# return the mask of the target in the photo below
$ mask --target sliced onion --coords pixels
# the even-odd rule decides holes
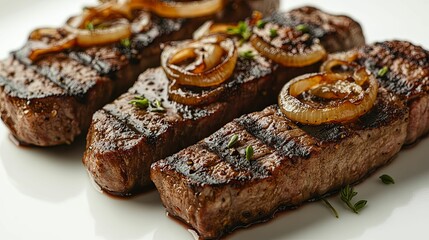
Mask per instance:
[[[325,58],[327,54],[324,48],[320,43],[318,39],[312,37],[309,33],[305,33],[289,26],[285,27],[270,22],[265,24],[262,28],[256,27],[252,28],[254,33],[250,40],[251,44],[264,56],[286,67],[304,67],[315,63]]]
[[[220,86],[209,89],[199,89],[196,91],[184,87],[178,84],[173,79],[169,86],[168,92],[170,100],[186,105],[196,106],[209,104],[217,101],[226,88]]]
[[[131,27],[129,21],[126,19],[120,19],[109,22],[106,28],[102,28],[91,30],[79,28],[82,21],[81,16],[77,16],[69,19],[66,24],[65,29],[76,36],[76,40],[78,45],[82,47],[86,47],[111,43],[119,41],[123,39],[129,38],[131,34]]]
[[[167,46],[161,55],[161,64],[166,74],[171,81],[175,80],[178,84],[183,85],[201,87],[209,87],[216,86],[227,80],[233,73],[238,56],[237,50],[233,40],[220,35],[211,35],[195,41],[187,41],[181,44],[173,46]]]
[[[313,44],[309,50],[303,53],[293,53],[287,52],[281,49],[271,45],[258,36],[254,35],[250,41],[254,48],[258,50],[261,54],[267,57],[275,62],[287,67],[302,67],[310,65],[315,63],[321,60],[326,56],[326,51],[319,43]]]
[[[321,65],[320,70],[323,72],[333,73],[336,72],[345,72],[352,73],[354,69],[358,68],[358,64],[354,63],[357,57],[357,53],[350,51],[352,52],[342,53],[333,54]]]
[[[278,98],[278,103],[282,112],[291,120],[305,124],[313,125],[317,125],[325,123],[341,122],[353,120],[368,112],[374,104],[377,96],[378,88],[378,83],[374,76],[367,73],[365,69],[361,68],[356,71],[354,76],[347,74],[326,73],[308,74],[296,78],[284,86]],[[361,91],[357,94],[351,94],[347,97],[341,99],[328,97],[327,100],[335,99],[328,104],[322,102],[314,105],[297,98],[306,91],[311,92],[312,89],[316,89],[323,84],[334,84],[339,81],[355,80],[354,84],[366,89]]]
[[[236,25],[232,24],[216,23],[212,22],[214,21],[207,21],[196,30],[193,35],[193,39],[195,39],[196,40],[208,35],[212,34],[223,33],[227,33],[228,31],[228,29],[233,28],[238,26]]]
[[[129,0],[128,2],[129,6],[133,9],[143,9],[148,10],[155,13],[160,16],[170,18],[192,18],[205,16],[217,13],[219,11],[223,8],[223,0],[199,0],[182,2],[174,1],[150,0]]]
[[[76,41],[75,36],[73,35],[63,35],[59,29],[51,28],[43,28],[34,30],[30,35],[29,40],[33,42],[31,42],[30,51],[27,57],[32,61],[37,61],[40,57],[50,53],[54,53],[63,51],[74,46]]]

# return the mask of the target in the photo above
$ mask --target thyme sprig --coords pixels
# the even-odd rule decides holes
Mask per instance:
[[[339,215],[337,211],[328,200],[322,197],[321,199],[328,207],[332,211],[336,218],[339,218]]]
[[[343,202],[355,213],[358,214],[360,210],[366,206],[367,202],[366,200],[360,200],[354,204],[351,202],[352,200],[357,194],[352,187],[349,186],[351,185],[348,185],[341,189],[340,193],[340,197]]]

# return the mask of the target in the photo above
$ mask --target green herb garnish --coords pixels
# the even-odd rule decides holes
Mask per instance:
[[[95,28],[93,22],[88,22],[86,25],[86,29],[92,31],[94,31]]]
[[[149,105],[149,100],[143,96],[136,96],[138,97],[134,97],[134,99],[129,102],[130,104],[134,105],[139,108],[143,109],[147,109]]]
[[[250,28],[248,24],[246,22],[240,21],[236,27],[230,27],[227,29],[227,33],[231,35],[237,35],[241,37],[244,41],[247,41],[250,37],[252,33]]]
[[[308,26],[304,24],[299,24],[301,25],[298,25],[294,28],[298,31],[300,31],[304,33],[308,33],[309,31],[309,30]]]
[[[251,161],[254,153],[253,147],[250,145],[246,147],[245,151],[245,155],[246,159],[250,161],[250,159]]]
[[[390,176],[386,174],[384,174],[379,177],[384,184],[395,184],[395,183],[394,179]]]
[[[253,51],[249,50],[247,51],[243,51],[239,53],[240,58],[247,59],[251,60],[254,59],[255,55]]]
[[[142,96],[135,96],[134,99],[129,102],[130,104],[134,105],[139,108],[147,110],[151,112],[164,112],[165,110],[165,109],[162,105],[161,101],[157,100],[150,102],[146,97]]]
[[[355,213],[357,214],[362,208],[366,206],[367,202],[366,200],[361,200],[354,204],[351,203],[352,198],[358,194],[356,193],[350,185],[348,185],[340,190],[340,197],[342,201],[346,203],[349,208]]]
[[[123,47],[128,48],[131,46],[131,43],[129,38],[124,38],[126,39],[122,39],[121,38],[120,43]]]
[[[234,134],[230,139],[227,145],[227,148],[231,148],[232,147],[237,143],[238,139],[238,135],[236,134]]]
[[[262,28],[265,26],[266,22],[263,20],[258,20],[256,24],[257,28],[261,29]]]
[[[389,70],[387,66],[385,66],[379,70],[377,75],[380,77],[382,77],[386,75],[388,71]]]
[[[165,109],[162,105],[161,101],[157,100],[155,100],[151,105],[151,109],[150,107],[149,111],[154,112],[164,112],[165,110]]]
[[[278,33],[277,29],[272,28],[271,30],[270,28],[270,37],[273,38],[274,38],[278,36]]]
[[[324,198],[321,198],[322,201],[329,207],[334,214],[336,218],[339,218],[338,212],[336,210],[328,200]]]

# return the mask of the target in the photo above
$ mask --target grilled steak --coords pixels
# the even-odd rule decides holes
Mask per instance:
[[[275,105],[264,110],[238,118],[204,140],[174,155],[152,165],[151,177],[159,191],[163,202],[169,212],[192,226],[205,238],[216,238],[238,226],[245,226],[272,215],[276,210],[297,205],[310,199],[317,198],[360,180],[377,168],[387,163],[400,149],[403,144],[412,142],[417,138],[428,131],[428,77],[427,73],[428,55],[427,51],[408,42],[394,41],[371,44],[346,53],[333,54],[328,58],[343,59],[353,55],[355,63],[366,67],[376,75],[381,86],[376,104],[371,111],[354,122],[345,124],[329,124],[314,126],[293,123],[282,115]],[[254,160],[248,161],[243,155],[243,150],[248,145],[253,145],[255,150]],[[240,141],[235,149],[226,149],[226,145],[232,134],[238,134]]]
[[[374,75],[378,75],[379,84],[402,98],[408,106],[410,111],[406,142],[408,144],[412,143],[421,136],[429,132],[429,52],[420,47],[404,41],[388,41],[373,44],[362,48],[357,51],[358,56],[355,61],[371,70]],[[387,71],[384,75],[378,72],[385,67]]]
[[[408,114],[406,106],[393,94],[381,89],[376,104],[368,114],[349,124],[333,124],[317,126],[304,126],[295,124],[283,116],[277,106],[270,106],[262,111],[243,116],[229,123],[209,137],[196,144],[152,165],[151,177],[160,193],[162,201],[170,214],[182,220],[194,228],[203,239],[217,238],[234,229],[269,218],[278,210],[298,205],[307,200],[320,197],[326,194],[337,190],[346,184],[351,184],[363,178],[373,170],[385,164],[400,150],[406,136]],[[253,145],[254,154],[251,160],[246,159],[244,152],[247,145]],[[228,141],[235,133],[240,138],[233,148],[227,148]]]
[[[219,102],[207,105],[197,109],[172,102],[166,96],[168,81],[161,69],[150,70],[143,74],[133,88],[114,102],[106,106],[95,114],[87,138],[87,145],[83,160],[84,164],[95,181],[103,189],[113,194],[126,195],[139,191],[145,186],[150,184],[149,173],[150,164],[200,140],[213,132],[232,119],[244,113],[259,109],[274,103],[281,86],[291,78],[301,74],[316,71],[320,63],[303,68],[280,68],[259,56],[252,60],[239,59],[233,77],[220,87],[226,88]],[[304,7],[288,13],[275,14],[275,19],[280,23],[295,26],[296,24],[313,22],[311,29],[317,31],[323,45],[328,49],[348,49],[354,46],[363,44],[364,39],[359,25],[349,18],[328,15],[314,8]],[[167,110],[165,114],[136,111],[128,102],[138,94],[151,98],[161,98]],[[338,42],[346,42],[345,37],[358,39],[338,47]],[[342,24],[352,27],[347,34]],[[300,17],[306,21],[300,22]],[[351,34],[359,33],[356,37]]]
[[[0,106],[1,118],[9,128],[13,136],[22,143],[41,146],[51,146],[72,142],[76,136],[87,130],[93,113],[98,109],[131,87],[140,73],[150,67],[159,65],[160,43],[191,37],[194,30],[207,20],[212,19],[219,21],[237,21],[250,15],[252,11],[246,1],[237,0],[228,4],[223,11],[215,16],[211,16],[192,19],[166,19],[151,15],[152,24],[148,31],[134,36],[130,41],[130,46],[123,46],[118,43],[100,47],[92,47],[84,49],[75,49],[70,52],[54,54],[34,63],[27,59],[27,54],[32,45],[37,43],[30,41],[21,49],[15,52],[7,59],[0,63]]]
[[[169,100],[167,91],[169,82],[162,68],[151,69],[142,74],[134,86],[111,104],[106,105],[103,109],[95,113],[87,138],[87,149],[84,155],[83,162],[97,183],[108,192],[121,195],[139,191],[141,187],[146,186],[150,183],[149,172],[151,163],[164,157],[170,155],[208,135],[238,115],[248,110],[254,110],[266,104],[266,96],[275,65],[259,56],[252,60],[239,60],[232,81],[222,86],[228,90],[221,101],[201,107],[192,107],[179,104]],[[145,111],[135,107],[129,103],[134,97],[142,95],[149,99],[160,99],[166,111],[165,113],[157,113]]]

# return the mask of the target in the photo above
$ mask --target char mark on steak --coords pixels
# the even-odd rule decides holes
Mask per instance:
[[[94,112],[130,88],[137,78],[139,74],[148,68],[159,65],[160,44],[165,42],[189,38],[196,29],[207,20],[224,21],[238,21],[250,15],[252,10],[246,2],[240,1],[240,8],[232,1],[227,4],[224,10],[216,15],[191,19],[167,19],[151,15],[151,26],[148,31],[136,34],[130,39],[130,46],[124,46],[119,43],[81,49],[74,49],[61,53],[48,55],[39,61],[33,63],[27,58],[29,49],[36,43],[32,41],[28,41],[23,48],[12,53],[10,57],[0,62],[0,108],[1,118],[17,140],[25,144],[41,146],[50,146],[71,143],[75,137],[87,130]]]
[[[217,238],[238,227],[242,227],[271,217],[276,210],[296,206],[310,199],[318,198],[347,184],[352,184],[364,178],[368,173],[385,164],[399,151],[405,139],[408,115],[407,107],[393,94],[381,89],[375,106],[370,113],[351,123],[316,126],[304,126],[295,124],[283,116],[277,106],[271,106],[260,112],[245,115],[229,123],[212,135],[196,144],[153,164],[151,170],[151,177],[160,193],[164,205],[170,214],[182,220],[194,228],[204,240]],[[246,159],[244,152],[249,144],[254,150],[254,155],[250,160]],[[231,148],[226,147],[229,139],[234,135],[238,135],[238,142]]]
[[[212,133],[228,122],[242,114],[257,110],[274,103],[281,88],[289,79],[302,74],[317,71],[320,63],[301,68],[281,68],[258,55],[252,60],[239,58],[233,77],[220,86],[222,93],[221,99],[216,103],[204,105],[197,109],[172,102],[168,99],[167,94],[168,81],[161,69],[150,70],[140,76],[139,80],[130,91],[95,114],[88,134],[87,145],[83,160],[84,164],[94,179],[105,191],[119,195],[127,195],[140,191],[151,182],[149,176],[150,164],[158,160],[168,156],[198,141]],[[330,15],[311,7],[305,7],[293,10],[288,13],[277,13],[274,18],[281,24],[299,24],[302,18],[302,24],[311,24],[314,28],[318,27],[319,36],[323,45],[329,50],[345,50],[362,45],[364,40],[359,24],[347,17]],[[167,110],[165,114],[137,111],[128,102],[139,93],[150,99],[162,99]],[[345,44],[345,38],[354,38],[357,40]],[[286,19],[294,19],[293,23]],[[347,33],[346,25],[350,27]]]
[[[408,106],[410,112],[406,143],[411,144],[423,135],[429,132],[429,52],[421,47],[417,46],[405,41],[385,41],[366,46],[356,50],[357,54],[356,62],[370,70],[378,79],[380,85],[399,96]],[[384,68],[388,71],[383,74],[379,71]]]

